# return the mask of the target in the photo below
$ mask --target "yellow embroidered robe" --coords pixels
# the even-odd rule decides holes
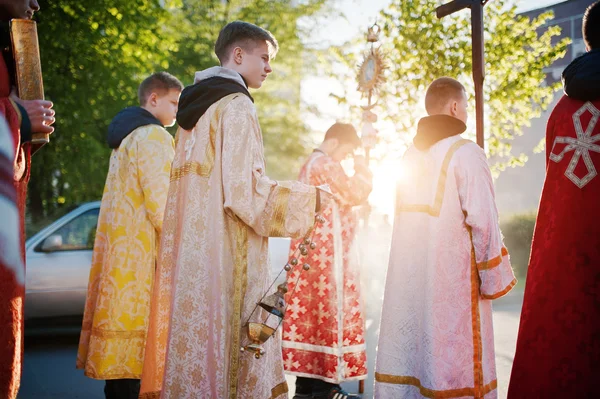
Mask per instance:
[[[258,360],[250,353],[240,353],[240,347],[249,343],[244,325],[258,302],[271,283],[268,256],[268,236],[302,236],[312,227],[315,215],[316,192],[314,187],[297,182],[276,182],[266,176],[261,132],[254,106],[249,98],[242,94],[233,94],[222,99],[210,107],[191,131],[179,130],[161,244],[140,398],[191,398],[244,398],[253,399],[286,398],[287,387],[283,371],[280,330],[264,344],[265,355]]]
[[[99,217],[77,361],[77,368],[84,368],[86,376],[97,379],[137,379],[141,378],[152,288],[156,264],[157,250],[168,190],[171,165],[174,154],[174,142],[172,136],[159,125],[147,125],[136,129],[124,139],[119,147],[112,152],[109,170],[103,195]]]

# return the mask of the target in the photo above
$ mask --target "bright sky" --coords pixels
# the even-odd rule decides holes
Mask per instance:
[[[344,15],[321,23],[319,29],[314,31],[310,41],[314,41],[337,45],[342,44],[347,41],[366,31],[366,28],[376,22],[379,12],[389,4],[391,0],[336,0],[336,10]],[[330,125],[340,118],[344,118],[342,111],[334,98],[330,97],[330,93],[341,93],[343,89],[339,82],[331,78],[310,77],[305,79],[302,83],[302,97],[306,103],[316,106],[323,115],[319,118],[312,115],[307,115],[305,120],[319,138]],[[371,204],[383,212],[393,216],[393,208],[395,180],[398,174],[398,160],[388,159],[382,163],[371,166],[374,173],[374,190],[370,198]],[[565,0],[514,0],[518,7],[520,12],[526,11],[561,2]],[[352,121],[360,131],[360,121]],[[381,123],[376,128],[382,129]]]
[[[326,32],[321,32],[323,40],[328,40],[337,44],[341,43],[353,37],[375,22],[380,11],[385,7],[390,4],[391,0],[336,0],[336,9],[342,12],[346,18],[338,18],[333,21],[328,21],[327,25]],[[565,1],[566,0],[513,0],[517,5],[520,12],[526,11]],[[451,0],[446,0],[443,2],[448,2]]]
[[[367,30],[366,28],[376,22],[380,11],[390,4],[391,0],[335,0],[335,9],[344,15],[321,23],[319,29],[314,31],[310,41],[338,45],[356,37]],[[327,127],[330,122],[342,116],[335,100],[328,95],[333,92],[340,92],[341,87],[338,82],[331,79],[317,78],[309,78],[302,82],[302,96],[307,103],[317,105],[322,112],[327,115],[326,120],[309,117],[307,122],[317,131]],[[521,12],[562,2],[566,0],[514,0]]]

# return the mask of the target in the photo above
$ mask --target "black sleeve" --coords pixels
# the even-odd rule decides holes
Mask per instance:
[[[28,142],[32,140],[32,128],[31,121],[25,109],[19,104],[17,104],[22,117],[21,118],[21,124],[20,128],[21,142],[22,143]]]

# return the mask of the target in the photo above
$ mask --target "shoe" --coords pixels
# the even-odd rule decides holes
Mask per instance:
[[[313,399],[313,395],[312,394],[308,394],[296,393],[293,397],[293,399]]]
[[[357,399],[361,398],[361,396],[349,393],[345,391],[340,387],[335,387],[328,391],[314,395],[312,399]]]

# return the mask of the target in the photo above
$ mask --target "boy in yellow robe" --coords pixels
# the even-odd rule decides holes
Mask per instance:
[[[110,124],[107,139],[109,146],[113,149],[99,216],[82,329],[77,360],[77,368],[82,368],[89,378],[106,380],[105,393],[107,399],[126,399],[138,397],[142,370],[158,246],[169,185],[169,179],[174,153],[174,139],[163,127],[174,125],[180,95],[183,87],[179,80],[166,72],[159,72],[152,75],[141,83],[138,93],[140,107],[129,107],[120,112]]]

